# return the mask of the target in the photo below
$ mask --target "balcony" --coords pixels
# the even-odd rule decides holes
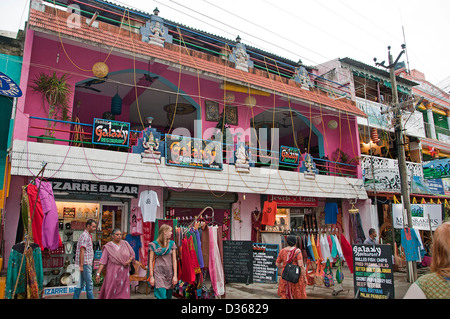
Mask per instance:
[[[369,116],[366,118],[358,117],[358,124],[361,125],[368,126],[389,131],[394,133],[394,127],[392,119],[392,112],[389,112],[390,106],[361,98],[356,97],[355,100],[357,107]],[[428,136],[428,130],[426,133],[426,128],[423,119],[423,114],[418,111],[412,112],[402,111],[402,123],[406,134],[410,136],[420,137],[424,137]]]
[[[232,159],[236,145],[230,144],[223,148],[222,169],[206,169],[200,165],[194,166],[177,166],[167,164],[164,151],[159,161],[143,163],[141,153],[135,149],[142,141],[142,131],[132,131],[133,136],[129,139],[133,141],[128,147],[97,145],[92,143],[92,124],[72,122],[64,132],[68,138],[49,138],[53,143],[36,142],[41,134],[28,135],[28,141],[14,140],[12,156],[12,175],[30,176],[38,173],[43,162],[47,163],[44,177],[83,180],[103,181],[184,189],[192,189],[217,192],[247,192],[267,194],[337,198],[355,198],[364,199],[368,197],[362,186],[362,180],[355,177],[359,166],[322,159],[312,158],[316,165],[315,175],[306,176],[299,167],[280,163],[279,158],[279,150],[247,149],[250,160],[250,167],[248,173],[237,170]],[[47,125],[34,125],[33,132],[37,132],[37,126],[44,132]],[[164,142],[168,138],[162,134]],[[80,132],[80,127],[84,128],[84,132]],[[48,119],[42,119],[43,124]],[[206,143],[211,142],[200,140]]]

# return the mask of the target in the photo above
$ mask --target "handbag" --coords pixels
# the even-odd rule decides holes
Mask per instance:
[[[316,270],[314,280],[314,284],[318,286],[323,286],[324,284],[324,270],[323,272],[324,267],[320,259],[316,261]]]
[[[299,266],[295,265],[292,264],[293,260],[295,260],[295,259],[299,253],[298,251],[297,254],[292,258],[290,262],[287,262],[282,273],[282,279],[292,283],[296,283],[300,280],[299,279],[301,273],[301,270]]]
[[[307,285],[311,286],[314,285],[315,281],[315,270],[312,268],[310,260],[308,260],[307,263],[306,273]]]
[[[337,266],[336,275],[336,280],[338,284],[341,284],[343,282],[344,278],[344,273],[342,271],[341,261],[339,257],[338,257],[335,265]]]
[[[324,277],[323,275],[324,281],[324,285],[327,287],[333,287],[334,285],[334,281],[333,274],[331,268],[329,259],[327,259],[327,262],[324,271]]]

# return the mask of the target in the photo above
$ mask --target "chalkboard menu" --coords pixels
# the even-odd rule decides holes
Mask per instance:
[[[253,283],[253,245],[252,241],[223,241],[223,263],[225,279],[226,283]]]
[[[354,277],[354,289],[356,298],[363,299],[395,299],[394,278],[392,263],[392,251],[390,245],[355,245],[351,248],[353,249]]]
[[[269,244],[253,243],[253,281],[261,283],[277,283],[278,268],[275,264],[278,254],[279,249],[279,245],[275,244]]]

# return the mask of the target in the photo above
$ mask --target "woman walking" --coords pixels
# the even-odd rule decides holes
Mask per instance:
[[[279,254],[276,261],[276,267],[282,267],[281,273],[283,273],[284,268],[288,262],[292,262],[293,265],[297,265],[301,267],[301,272],[300,277],[297,283],[288,282],[280,277],[280,281],[278,287],[278,295],[283,299],[307,299],[306,290],[306,277],[305,268],[303,262],[303,257],[301,251],[295,246],[297,239],[295,235],[288,235],[287,238],[287,244],[288,246],[282,249]]]
[[[103,248],[102,255],[99,268],[96,274],[96,282],[99,283],[102,270],[106,267],[106,275],[103,282],[99,296],[99,299],[130,299],[130,284],[129,279],[130,265],[134,258],[135,254],[128,242],[122,240],[122,233],[119,228],[112,231],[112,241],[108,242]]]
[[[154,241],[149,244],[149,282],[151,286],[154,286],[154,294],[157,299],[171,299],[174,286],[178,283],[177,271],[176,248],[175,242],[169,239],[172,237],[172,227],[164,223],[160,228],[157,240]]]

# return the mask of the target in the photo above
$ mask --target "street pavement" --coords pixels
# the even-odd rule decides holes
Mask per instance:
[[[227,283],[225,287],[225,297],[222,299],[238,299],[242,300],[261,299],[281,299],[277,294],[278,284],[256,283],[249,284],[239,283]],[[333,293],[337,286],[329,288],[322,286],[307,286],[307,299],[354,299],[353,274],[351,274],[348,267],[345,265],[342,267],[344,275],[344,280],[342,284],[342,290],[338,293]],[[395,299],[402,299],[411,284],[407,282],[407,274],[404,272],[394,272],[394,279]],[[145,283],[141,283],[136,292],[132,288],[131,299],[155,299],[153,292],[150,288],[147,295],[145,291]],[[66,295],[64,296],[49,297],[45,299],[72,299],[72,295]],[[94,295],[97,299],[99,293],[98,288],[94,288]],[[85,293],[83,293],[80,299],[86,299]],[[421,269],[421,273],[425,273],[428,269]],[[335,267],[332,272],[335,273]]]

